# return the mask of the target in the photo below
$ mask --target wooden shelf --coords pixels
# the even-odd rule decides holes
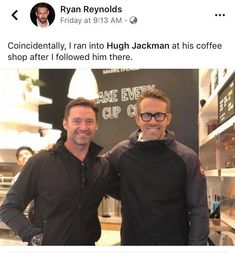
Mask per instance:
[[[235,217],[233,217],[233,218],[224,212],[221,212],[221,220],[228,224],[229,225],[234,229],[235,229]]]
[[[218,127],[205,138],[202,140],[201,140],[199,145],[201,146],[203,145],[212,139],[216,137],[216,136],[235,124],[235,115],[233,116],[228,120],[224,123]]]
[[[10,177],[0,176],[0,186],[11,186],[12,184],[13,177]]]
[[[49,98],[45,97],[38,95],[40,96],[31,95],[27,95],[25,98],[25,102],[32,104],[39,105],[52,104],[52,102],[53,100]]]
[[[226,177],[235,177],[235,168],[223,168],[219,170],[215,169],[216,170],[206,170],[204,171],[205,175],[205,176],[210,177],[219,177],[217,176]]]
[[[220,219],[209,219],[209,225],[210,231],[232,231],[232,228],[226,223]]]
[[[219,175],[219,171],[216,169],[212,170],[206,170],[204,171],[205,175],[205,176],[212,177],[218,177]]]
[[[6,224],[1,221],[0,222],[0,229],[12,230],[6,225]]]
[[[235,177],[235,168],[223,168],[219,171],[221,171],[221,176],[226,177]]]
[[[100,216],[99,219],[101,224],[101,228],[105,230],[119,230],[120,232],[121,226],[121,217],[117,216],[113,217],[104,217]]]
[[[2,121],[0,118],[0,124],[3,124],[5,127],[12,128],[16,129],[20,131],[25,130],[23,131],[38,132],[39,129],[50,129],[52,128],[52,124],[38,121],[38,122],[25,121],[20,121],[12,119],[10,121],[9,119],[5,120],[3,119]]]

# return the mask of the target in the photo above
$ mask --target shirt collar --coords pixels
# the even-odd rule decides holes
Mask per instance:
[[[143,135],[141,131],[138,136],[138,137],[137,141],[140,142],[144,142],[146,140],[143,139]]]
[[[145,142],[147,141],[143,139],[143,135],[142,132],[140,132],[137,139],[138,142]],[[166,140],[167,138],[167,134],[166,132],[165,137],[163,140]]]
[[[42,27],[40,22],[39,22],[38,18],[36,19],[37,25],[38,27]],[[49,25],[49,21],[47,19],[47,28]]]

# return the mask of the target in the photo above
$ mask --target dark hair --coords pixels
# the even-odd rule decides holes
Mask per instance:
[[[153,98],[158,99],[166,103],[167,105],[167,112],[170,112],[170,100],[164,92],[156,88],[151,88],[142,92],[142,94],[138,97],[137,102],[137,112],[138,114],[141,113],[140,109],[140,105],[143,99],[148,98]]]
[[[70,101],[66,106],[64,114],[64,119],[66,119],[67,121],[71,108],[75,106],[83,106],[90,107],[95,113],[96,119],[97,121],[98,116],[98,112],[99,110],[94,100],[89,100],[85,98],[81,97],[77,97],[79,98]]]
[[[50,9],[48,4],[44,2],[40,2],[42,3],[38,3],[35,7],[34,9],[36,13],[38,9],[39,8],[47,8],[49,12],[49,8]]]
[[[26,146],[23,146],[19,147],[16,151],[16,157],[18,161],[19,153],[23,150],[28,150],[33,156],[34,154],[34,152],[30,147]]]

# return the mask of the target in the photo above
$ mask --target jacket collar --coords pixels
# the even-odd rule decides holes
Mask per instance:
[[[164,147],[168,146],[175,140],[175,136],[174,132],[167,130],[166,131],[166,139],[162,140],[155,140],[147,141],[141,142],[143,141],[138,141],[138,137],[142,130],[138,129],[132,133],[129,137],[130,142],[134,143],[133,144],[143,148],[146,147],[146,148],[149,147],[149,148],[154,147]]]
[[[93,158],[97,157],[103,148],[103,147],[98,145],[92,141],[91,142],[89,146],[88,155],[88,156]],[[53,149],[56,151],[58,151],[62,149],[64,150],[73,156],[77,159],[73,154],[68,151],[68,150],[64,145],[65,142],[67,138],[67,136],[66,134],[64,135],[58,139],[56,144],[55,145]]]

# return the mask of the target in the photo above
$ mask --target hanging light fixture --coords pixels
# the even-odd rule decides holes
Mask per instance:
[[[97,82],[94,75],[90,69],[76,69],[71,79],[67,96],[72,99],[76,99],[78,97],[83,97],[89,99],[94,99],[98,98],[98,87]]]

